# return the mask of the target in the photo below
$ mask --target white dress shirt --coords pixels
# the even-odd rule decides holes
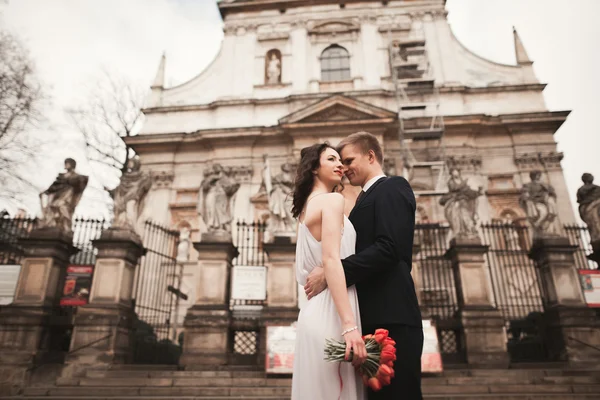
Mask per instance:
[[[378,175],[372,178],[368,181],[365,184],[362,189],[365,193],[372,187],[372,185],[380,179],[384,177],[386,177],[386,175],[382,174],[383,175]]]

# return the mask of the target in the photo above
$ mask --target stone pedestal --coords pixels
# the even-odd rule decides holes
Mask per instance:
[[[574,253],[578,247],[570,244],[567,238],[558,236],[535,239],[529,255],[535,261],[537,266],[540,270],[541,282],[545,298],[545,341],[547,350],[551,359],[563,361],[567,361],[571,364],[591,363],[598,365],[600,361],[600,352],[592,348],[600,348],[600,322],[594,310],[587,307],[585,301],[578,273],[575,264]]]
[[[472,366],[490,368],[506,368],[510,362],[507,350],[507,339],[504,318],[494,304],[489,275],[486,270],[484,257],[489,247],[482,245],[479,239],[474,239],[452,239],[446,257],[452,260],[453,272],[455,280],[459,310],[458,316],[463,327],[467,363]]]
[[[228,361],[228,354],[231,340],[229,330],[231,323],[230,301],[231,271],[232,260],[237,254],[237,249],[232,243],[230,235],[209,235],[203,234],[200,242],[192,243],[199,254],[198,266],[199,270],[199,278],[196,289],[196,297],[194,305],[188,309],[184,322],[184,330],[183,351],[179,363],[189,369],[196,365],[225,365]]]
[[[135,271],[139,258],[145,253],[141,240],[135,232],[129,230],[109,229],[104,231],[100,238],[94,241],[94,245],[98,250],[89,304],[79,307],[74,323],[74,327],[67,364],[63,372],[63,376],[72,376],[84,370],[83,366],[106,366],[130,361],[133,347],[132,334],[132,327],[136,317],[132,300]]]
[[[267,304],[263,310],[261,318],[261,322],[259,356],[258,358],[264,367],[264,363],[266,352],[266,327],[269,325],[290,325],[297,321],[299,311],[298,306],[298,286],[295,273],[295,237],[283,236],[277,236],[269,243],[265,243],[264,248],[268,256],[267,271]]]
[[[62,321],[55,311],[58,306],[59,297],[61,292],[59,286],[64,276],[69,258],[76,250],[72,245],[72,236],[55,229],[41,229],[32,231],[29,238],[21,240],[20,243],[24,251],[24,256],[13,303],[0,309],[0,386],[9,383],[19,385],[25,378],[25,369],[33,364],[48,362],[61,362],[65,353],[53,346],[57,334],[64,332],[70,321]],[[60,330],[62,324],[64,329]]]

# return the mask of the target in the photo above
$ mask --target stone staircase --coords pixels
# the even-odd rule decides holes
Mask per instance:
[[[37,386],[28,387],[20,393],[9,396],[0,395],[0,399],[65,399],[101,399],[114,400],[137,399],[169,399],[173,400],[194,399],[202,400],[215,399],[249,399],[282,400],[290,398],[291,381],[289,377],[266,377],[262,371],[230,368],[219,370],[191,371],[180,371],[170,366],[121,366],[106,370],[87,370],[84,377],[76,378],[58,378],[55,385]],[[495,370],[450,369],[439,375],[424,377],[422,387],[426,399],[451,400],[473,400],[477,399],[496,400],[584,400],[600,399],[600,367],[586,369],[546,368]]]

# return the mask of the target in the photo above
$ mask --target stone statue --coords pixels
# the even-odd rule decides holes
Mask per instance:
[[[144,206],[144,201],[152,185],[152,179],[149,174],[140,170],[141,164],[139,158],[136,157],[128,160],[127,167],[122,176],[119,185],[113,190],[106,189],[114,201],[113,212],[114,216],[112,228],[124,229],[131,230],[135,232],[137,223]]]
[[[276,54],[272,53],[269,61],[268,59],[267,70],[267,84],[276,84],[280,83],[281,73],[281,62]]]
[[[397,176],[396,165],[396,164],[394,159],[384,158],[384,164],[383,168],[384,172],[387,176]]]
[[[534,236],[554,236],[554,222],[557,216],[556,207],[556,194],[554,188],[550,185],[541,182],[541,172],[538,170],[530,172],[531,182],[524,185],[521,190],[520,205],[524,209],[528,219],[534,231]]]
[[[210,233],[230,233],[232,218],[230,208],[230,201],[233,195],[236,193],[240,186],[220,164],[214,164],[205,170],[203,180],[200,189],[197,211],[202,217]]]
[[[450,225],[454,238],[477,238],[478,234],[476,226],[477,220],[477,198],[483,194],[483,190],[481,186],[477,192],[468,186],[466,179],[463,179],[459,170],[455,168],[451,170],[451,176],[448,182],[448,186],[449,192],[441,197],[439,204],[443,206],[446,218]]]
[[[269,226],[269,230],[275,235],[283,233],[295,233],[294,219],[291,212],[292,204],[291,194],[293,187],[293,167],[291,163],[286,162],[281,165],[281,172],[273,177],[271,177],[269,162],[266,154],[264,157],[265,162],[264,177],[265,186],[268,196],[268,204],[270,213]]]
[[[592,174],[584,173],[581,178],[584,184],[584,185],[577,190],[577,200],[579,204],[579,213],[582,220],[587,224],[591,239],[592,242],[600,240],[600,186],[593,184],[594,178]]]
[[[45,191],[40,194],[40,198],[42,210],[42,217],[40,223],[40,228],[56,228],[68,234],[72,234],[72,220],[75,209],[79,202],[88,182],[88,177],[75,172],[76,162],[73,158],[67,158],[64,162],[66,172],[60,173],[50,187]]]
[[[187,227],[183,227],[180,232],[179,243],[177,249],[177,253],[176,260],[179,262],[187,262],[189,259],[190,241],[190,229]]]

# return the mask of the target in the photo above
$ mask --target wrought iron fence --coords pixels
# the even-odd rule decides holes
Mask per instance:
[[[543,337],[543,325],[541,318],[544,311],[544,294],[539,272],[533,260],[529,258],[528,253],[531,246],[531,237],[527,227],[513,224],[492,223],[482,225],[481,230],[484,242],[489,248],[486,256],[496,305],[505,318],[508,336],[508,348],[512,361],[542,361],[546,359],[546,354]]]
[[[27,238],[30,234],[38,225],[37,218],[25,217],[11,218],[6,216],[0,219],[0,265],[13,264],[19,264],[23,255],[23,249],[18,243],[20,239]],[[109,223],[107,220],[82,217],[75,217],[72,224],[73,234],[73,245],[78,251],[72,255],[69,261],[70,264],[85,265],[95,265],[95,258],[97,251],[93,246],[92,241],[99,238],[104,229],[108,229]]]
[[[233,261],[233,265],[247,265],[260,266],[265,265],[266,258],[266,254],[263,247],[266,229],[266,224],[258,221],[252,222],[238,221],[236,224],[236,230],[234,234],[234,242],[238,250],[239,254]]]
[[[176,259],[179,233],[154,222],[147,220],[144,224],[143,243],[146,253],[141,259],[137,267],[133,295],[135,310],[137,317],[134,327],[134,363],[147,364],[177,364],[181,351],[181,346],[173,341],[173,327],[172,313],[177,306],[176,299],[173,289],[177,288],[179,282],[178,275],[179,271]]]
[[[417,283],[417,290],[423,318],[433,320],[438,332],[441,353],[445,362],[454,363],[460,363],[464,361],[465,351],[462,336],[461,324],[457,316],[458,306],[455,281],[450,260],[445,257],[448,246],[449,227],[438,224],[416,224],[415,229],[415,243],[419,245],[419,252],[413,255],[413,265]]]
[[[22,256],[22,249],[18,242],[22,238],[28,237],[30,231],[35,228],[37,221],[35,218],[26,217],[20,218],[12,218],[9,216],[0,217],[0,265],[19,264]]]
[[[591,270],[599,268],[598,263],[589,259],[588,257],[593,251],[591,244],[591,240],[589,232],[586,226],[573,224],[563,226],[571,245],[577,246],[577,249],[575,253],[575,264],[578,269]]]

